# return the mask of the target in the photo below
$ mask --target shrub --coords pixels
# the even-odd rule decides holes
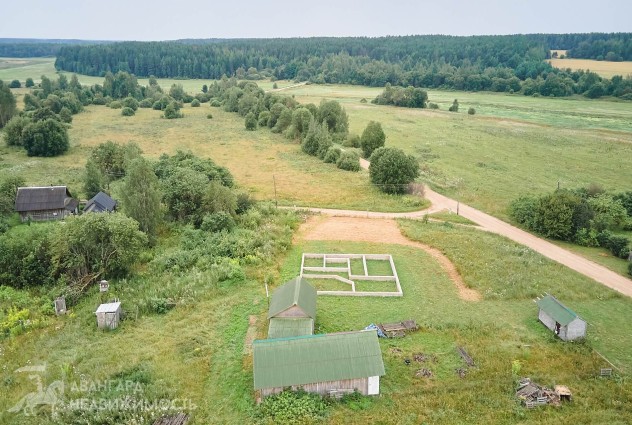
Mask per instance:
[[[139,103],[135,98],[131,97],[126,97],[126,98],[122,100],[122,106],[125,107],[132,109],[134,111],[138,110],[139,104]]]
[[[598,236],[599,243],[601,246],[607,249],[614,255],[620,258],[624,259],[628,257],[630,251],[629,244],[629,240],[624,236],[614,235],[609,232],[603,232]]]
[[[122,104],[120,101],[111,101],[108,106],[113,109],[121,109],[123,105]]]
[[[64,106],[59,113],[60,120],[65,123],[71,123],[73,119],[72,116],[72,112],[68,108]]]
[[[376,150],[372,155],[369,170],[371,182],[379,186],[381,190],[387,193],[404,193],[409,183],[419,176],[419,165],[417,161],[413,156],[407,155],[400,149],[383,147]]]
[[[211,107],[220,107],[222,106],[221,102],[217,99],[214,99],[209,102],[211,103],[209,103]]]
[[[475,108],[471,107],[469,108],[468,109],[468,114],[471,115],[475,115],[476,113],[476,112]]]
[[[367,103],[367,99],[366,98],[362,98],[360,101],[360,103]]]
[[[429,103],[428,105],[429,109],[433,109],[436,110],[440,109],[439,105],[435,103]]]
[[[242,192],[237,194],[236,203],[236,207],[235,212],[240,215],[246,212],[255,204],[255,200],[247,193]]]
[[[53,119],[48,119],[29,124],[23,129],[22,136],[22,141],[23,145],[27,151],[27,156],[37,156],[50,157],[59,155],[67,151],[69,147],[69,140],[66,127],[60,122]]]
[[[139,103],[139,107],[142,108],[151,108],[152,106],[152,101],[149,99],[144,99]]]
[[[349,134],[347,138],[343,144],[345,147],[360,148],[361,143],[360,136],[356,134]]]
[[[201,103],[198,99],[193,99],[191,102],[191,107],[199,107]]]
[[[455,99],[453,103],[449,108],[449,111],[452,112],[458,112],[459,110],[459,104],[457,99]]]
[[[341,149],[336,147],[330,147],[327,151],[324,157],[323,161],[326,163],[337,163],[337,162],[340,157],[342,153]]]
[[[203,217],[202,223],[200,227],[203,230],[213,232],[219,232],[224,230],[231,231],[235,226],[235,221],[231,215],[223,211],[219,211],[214,213],[208,214]]]
[[[535,219],[537,211],[538,199],[533,197],[526,196],[517,199],[512,202],[509,207],[509,215],[518,223],[525,226],[528,229],[535,230]]]
[[[384,146],[386,137],[380,123],[374,121],[370,121],[365,129],[362,134],[361,139],[361,147],[365,158],[369,158],[374,151],[379,148]]]
[[[5,141],[8,146],[22,146],[22,131],[30,122],[29,118],[18,116],[17,115],[12,118],[8,122],[4,128],[5,136]]]
[[[164,111],[164,117],[168,119],[173,119],[182,118],[183,114],[179,112],[180,108],[178,102],[172,101],[167,106]]]
[[[258,125],[262,127],[266,127],[268,124],[268,123],[270,116],[270,112],[266,110],[261,112],[260,113],[258,117]]]
[[[213,117],[213,115],[209,113],[209,115],[208,113],[206,117],[208,118],[206,119],[212,119]]]
[[[19,80],[15,79],[16,80],[12,80],[9,84],[9,88],[21,88],[21,84]]]
[[[248,112],[245,117],[245,126],[246,130],[251,131],[253,131],[257,129],[258,122],[253,112]]]
[[[340,156],[336,163],[337,167],[344,170],[357,172],[361,169],[360,165],[359,156],[357,153],[350,151],[343,151]]]
[[[29,88],[34,86],[35,85],[33,79],[31,77],[27,77],[25,83],[25,87]]]
[[[303,390],[295,391],[286,390],[278,394],[266,397],[258,407],[256,415],[259,419],[267,421],[271,423],[286,424],[312,423],[324,417],[328,406],[320,396],[308,393]]]
[[[122,107],[121,115],[124,116],[134,116],[135,114],[135,110],[129,107],[124,107],[123,109]]]

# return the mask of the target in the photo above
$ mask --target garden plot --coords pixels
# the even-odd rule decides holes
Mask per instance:
[[[317,291],[318,295],[367,296],[377,296],[381,297],[394,296],[401,297],[403,294],[395,266],[391,254],[324,254],[304,253],[302,256],[300,276],[318,282]]]

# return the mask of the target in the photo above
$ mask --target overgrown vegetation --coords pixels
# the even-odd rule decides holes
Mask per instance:
[[[552,193],[538,197],[523,197],[516,200],[510,205],[510,214],[513,219],[527,228],[550,238],[574,242],[582,246],[603,247],[611,251],[613,255],[622,258],[628,258],[630,251],[629,241],[627,237],[611,233],[613,232],[632,229],[632,216],[624,204],[628,205],[632,197],[632,192],[621,193],[614,195],[607,193],[599,187],[594,185],[587,188],[578,190],[558,190]]]

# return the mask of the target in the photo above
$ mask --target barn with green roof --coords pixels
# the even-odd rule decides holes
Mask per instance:
[[[254,387],[262,397],[282,392],[285,388],[302,389],[308,392],[332,396],[357,391],[365,395],[379,395],[379,378],[384,375],[385,371],[377,335],[375,330],[363,330],[359,331],[303,336],[253,341],[254,369]]]
[[[587,325],[585,321],[579,317],[576,313],[564,305],[552,295],[547,295],[535,301],[539,308],[539,320],[548,328],[565,341],[571,341],[586,337],[586,329]]]
[[[312,335],[314,327],[314,321],[316,317],[316,302],[317,294],[315,289],[303,278],[298,277],[293,279],[276,289],[271,296],[268,314],[269,323],[268,338],[277,338],[307,335]]]

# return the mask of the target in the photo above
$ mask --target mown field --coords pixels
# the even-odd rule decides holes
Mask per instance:
[[[575,59],[569,58],[561,59],[557,58],[548,60],[551,65],[557,68],[563,69],[580,70],[589,70],[598,74],[604,77],[610,78],[615,75],[625,76],[632,75],[632,62],[626,61],[619,62],[591,60],[587,59]]]

